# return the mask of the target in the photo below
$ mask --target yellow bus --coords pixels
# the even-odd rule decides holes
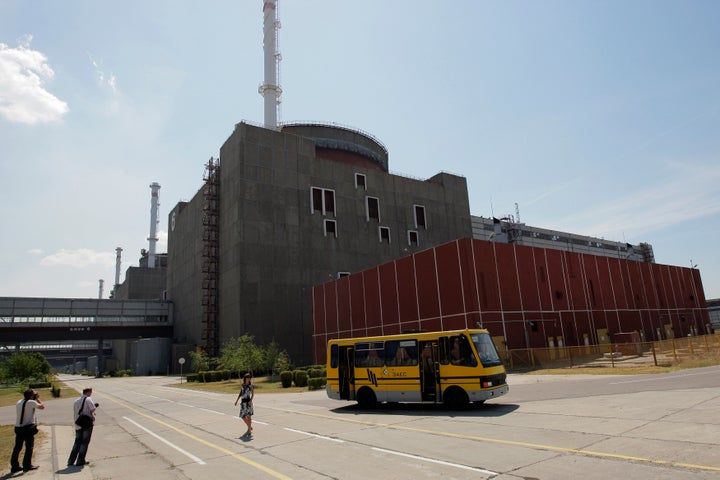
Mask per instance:
[[[328,345],[326,394],[333,399],[355,401],[363,408],[369,408],[380,402],[416,402],[443,403],[453,409],[462,408],[471,402],[480,403],[507,393],[506,370],[486,329],[408,333],[392,335],[329,340]]]

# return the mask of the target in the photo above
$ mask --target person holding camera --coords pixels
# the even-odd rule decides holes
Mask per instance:
[[[23,392],[24,399],[18,401],[16,405],[15,442],[11,458],[11,473],[22,471],[26,472],[40,468],[32,463],[32,458],[34,446],[34,437],[38,431],[37,427],[36,410],[45,408],[44,404],[40,401],[38,392],[29,388]],[[24,443],[25,450],[23,459],[22,468],[19,462],[19,455]]]
[[[86,456],[93,430],[96,409],[99,404],[94,403],[92,399],[92,388],[85,388],[79,398],[73,403],[73,407],[75,431],[75,439],[67,464],[69,466],[83,466],[87,463]],[[90,418],[89,424],[84,424],[79,418],[85,416]]]

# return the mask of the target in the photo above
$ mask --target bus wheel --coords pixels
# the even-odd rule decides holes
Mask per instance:
[[[468,406],[469,401],[468,397],[466,393],[463,389],[455,387],[449,389],[444,392],[444,403],[447,408],[453,410],[459,410],[464,408]]]
[[[372,408],[377,405],[377,400],[375,394],[373,390],[367,387],[362,387],[357,393],[357,400],[359,407],[367,409]]]

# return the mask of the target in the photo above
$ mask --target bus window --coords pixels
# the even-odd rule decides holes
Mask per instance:
[[[338,366],[338,345],[334,344],[335,345],[331,345],[331,350],[330,355],[331,363],[330,361],[331,368],[337,368]]]
[[[449,337],[449,347],[450,361],[453,365],[470,366],[472,367],[477,366],[477,361],[473,353],[467,338],[463,335],[458,335]]]
[[[403,340],[401,341],[395,340],[385,342],[385,352],[386,364],[389,366],[402,366],[417,365],[418,359],[418,352],[416,340]]]
[[[487,334],[481,333],[470,334],[474,345],[479,354],[482,365],[486,367],[502,365],[502,362],[492,341],[491,337]]]
[[[358,367],[373,367],[382,366],[384,363],[384,347],[383,342],[365,342],[356,344],[355,349],[355,365]]]

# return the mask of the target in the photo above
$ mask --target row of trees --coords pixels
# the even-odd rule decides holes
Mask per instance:
[[[51,365],[43,355],[37,352],[31,353],[26,353],[17,353],[0,360],[0,381],[3,383],[27,383],[33,381],[45,381],[51,370]]]
[[[227,370],[241,372],[251,371],[255,375],[262,373],[273,375],[292,368],[290,358],[286,351],[281,349],[278,343],[274,341],[265,346],[256,345],[253,336],[246,334],[241,337],[231,339],[222,346],[220,358],[209,358],[204,351],[194,352],[189,353],[191,371],[196,373],[211,370]]]

